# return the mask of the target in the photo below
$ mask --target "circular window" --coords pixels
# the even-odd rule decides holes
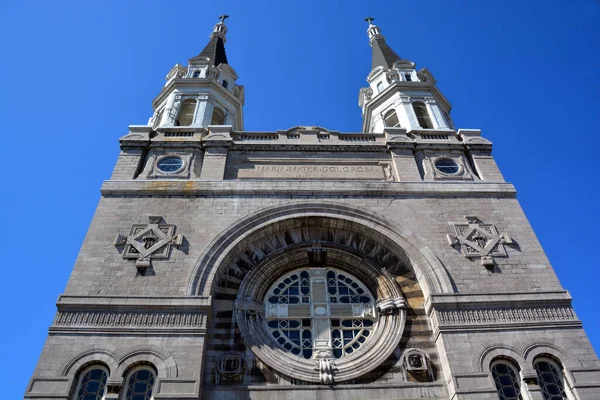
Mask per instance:
[[[318,382],[326,384],[351,380],[371,371],[387,359],[395,350],[402,336],[406,319],[405,304],[402,294],[393,277],[368,261],[356,259],[356,264],[347,264],[345,268],[324,266],[310,267],[303,263],[292,269],[290,263],[294,258],[305,257],[305,248],[302,246],[276,256],[249,271],[240,284],[235,303],[235,319],[246,344],[262,362],[286,376],[306,382]],[[338,253],[330,248],[327,255],[332,261],[339,256],[352,257],[346,253]]]
[[[345,272],[330,268],[304,268],[283,276],[268,290],[264,300],[265,309],[264,314],[268,332],[275,341],[282,349],[295,355],[310,359],[318,354],[328,353],[337,359],[350,355],[367,341],[375,325],[375,301],[367,288],[356,278]],[[316,342],[313,338],[320,338]]]
[[[457,174],[460,170],[460,168],[458,164],[453,160],[449,158],[443,158],[436,160],[434,164],[437,170],[445,174],[453,175]]]
[[[165,157],[158,161],[157,166],[160,171],[168,173],[172,173],[180,170],[183,166],[183,160],[179,157]]]

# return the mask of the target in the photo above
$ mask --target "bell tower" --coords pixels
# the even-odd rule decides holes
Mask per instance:
[[[160,93],[153,101],[154,113],[147,124],[158,130],[163,127],[201,127],[206,128],[210,125],[230,125],[235,130],[243,130],[243,120],[242,107],[244,103],[244,88],[234,83],[238,77],[235,71],[228,63],[225,47],[227,28],[225,24],[226,15],[222,15],[219,21],[214,27],[207,44],[200,54],[189,59],[187,67],[177,64],[170,70],[166,77],[166,82]]]
[[[425,68],[417,70],[414,62],[402,59],[387,45],[385,38],[378,27],[373,24],[374,17],[364,18],[369,24],[367,32],[372,52],[372,68],[367,78],[369,86],[360,89],[359,98],[359,105],[362,109],[363,121],[362,132],[371,133],[382,133],[385,127],[400,127],[409,130],[447,130],[452,128],[452,123],[449,116],[451,105],[437,88],[435,80],[430,72]]]

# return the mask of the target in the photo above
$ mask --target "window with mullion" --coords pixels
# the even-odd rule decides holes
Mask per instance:
[[[75,397],[76,400],[102,400],[104,397],[106,389],[106,382],[108,375],[107,369],[97,366],[92,366],[84,371],[81,375]]]
[[[540,359],[534,363],[534,367],[536,370],[538,377],[538,383],[541,389],[544,400],[569,400],[565,387],[563,374],[557,364],[548,359]]]
[[[503,360],[493,362],[490,368],[500,400],[523,400],[523,397],[521,393],[521,381],[519,373],[515,367],[509,361]]]

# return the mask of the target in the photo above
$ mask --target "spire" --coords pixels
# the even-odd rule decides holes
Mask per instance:
[[[367,31],[371,48],[372,46],[372,69],[381,66],[387,68],[392,68],[395,61],[401,60],[401,58],[386,44],[385,39],[380,30],[377,26],[373,24],[374,17],[368,17],[364,19],[369,23],[368,31]]]
[[[204,57],[209,59],[211,65],[216,66],[223,64],[228,64],[224,44],[226,41],[227,28],[225,24],[225,19],[229,17],[228,15],[220,15],[220,21],[214,26],[213,31],[210,36],[210,41],[198,56],[193,58]]]

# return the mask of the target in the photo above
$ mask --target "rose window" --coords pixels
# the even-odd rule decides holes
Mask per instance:
[[[369,339],[376,322],[375,301],[369,290],[355,277],[345,272],[331,268],[304,268],[288,273],[275,282],[267,291],[264,301],[265,307],[265,321],[268,331],[274,340],[286,351],[306,359],[328,356],[339,359],[349,355],[356,351]]]

